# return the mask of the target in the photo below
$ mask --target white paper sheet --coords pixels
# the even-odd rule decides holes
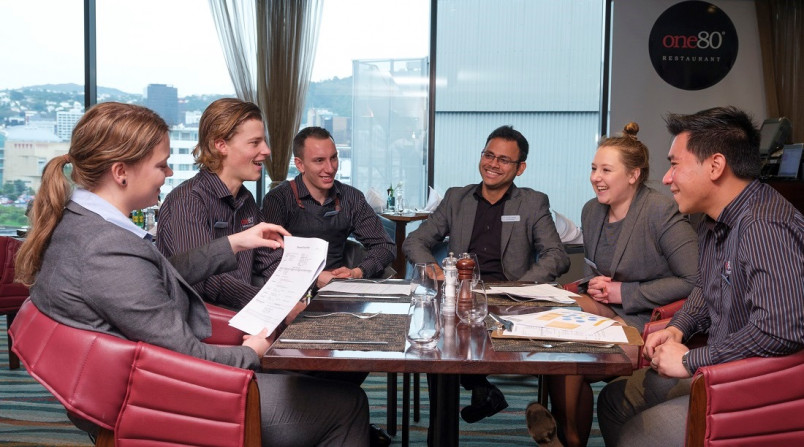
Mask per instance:
[[[268,328],[268,334],[272,333],[290,312],[325,267],[328,245],[326,241],[316,238],[304,238],[288,236],[284,238],[285,247],[282,259],[277,269],[262,288],[248,304],[229,321],[230,325],[252,335],[256,334],[264,328]]]
[[[411,287],[408,283],[388,282],[374,283],[366,281],[358,281],[332,281],[324,287],[318,290],[320,294],[332,293],[362,295],[409,295]]]
[[[502,335],[511,335],[524,338],[528,338],[542,340],[549,340],[572,341],[594,343],[606,343],[627,344],[628,340],[622,326],[617,325],[609,327],[592,334],[579,334],[555,329],[532,327],[514,324],[512,331],[504,331]],[[510,318],[510,316],[505,316],[505,318]]]
[[[506,316],[505,318],[514,323],[514,329],[518,326],[529,328],[539,328],[551,330],[558,330],[564,332],[576,334],[591,335],[615,324],[615,320],[601,316],[581,311],[573,310],[562,308],[557,308],[546,311],[528,314]]]
[[[576,303],[572,297],[577,297],[580,295],[553,286],[548,284],[535,284],[524,286],[491,286],[487,288],[487,293],[494,294],[511,295],[528,299],[537,299],[554,302],[568,304]]]

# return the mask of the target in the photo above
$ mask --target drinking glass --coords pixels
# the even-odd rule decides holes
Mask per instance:
[[[415,263],[411,279],[411,295],[422,294],[436,296],[438,289],[438,282],[436,278],[436,274],[435,263]]]
[[[486,287],[481,279],[475,283],[473,279],[464,279],[459,281],[459,285],[457,297],[456,314],[461,322],[471,325],[483,324],[488,313]]]
[[[407,334],[407,338],[412,347],[419,349],[432,349],[436,347],[441,333],[441,326],[437,303],[434,295],[424,294],[413,294],[408,312],[410,320]]]

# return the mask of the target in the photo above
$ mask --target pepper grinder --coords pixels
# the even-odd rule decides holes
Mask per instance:
[[[462,310],[466,313],[473,307],[472,288],[472,282],[475,263],[472,258],[461,258],[456,263],[459,286],[457,292],[456,307],[456,311],[460,312]]]
[[[444,303],[442,309],[442,314],[455,314],[457,287],[458,283],[457,276],[458,275],[457,266],[458,259],[456,259],[451,251],[448,257],[443,259],[442,263],[444,274]]]

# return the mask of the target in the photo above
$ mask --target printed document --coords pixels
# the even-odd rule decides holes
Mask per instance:
[[[604,317],[584,312],[565,309],[555,309],[547,311],[529,314],[513,315],[505,315],[506,319],[514,324],[511,331],[503,331],[502,335],[506,336],[539,339],[575,341],[597,343],[627,343],[627,338],[622,326],[616,325],[614,320]]]
[[[568,304],[572,304],[576,301],[571,297],[576,297],[580,295],[553,286],[548,284],[534,284],[525,286],[502,286],[492,285],[487,288],[487,293],[492,294],[511,295],[527,299],[547,301]]]
[[[284,252],[279,266],[263,287],[248,304],[229,321],[229,325],[253,335],[259,333],[263,328],[267,328],[269,334],[273,332],[300,300],[313,282],[323,270],[325,266],[328,247],[328,243],[322,239],[285,236],[284,241]]]
[[[374,282],[370,282],[357,280],[351,281],[332,281],[317,292],[322,295],[330,293],[354,295],[356,296],[365,295],[409,295],[411,287],[407,282],[400,281]]]

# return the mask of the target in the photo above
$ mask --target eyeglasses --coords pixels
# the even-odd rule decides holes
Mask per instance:
[[[481,157],[486,161],[490,163],[496,159],[500,165],[506,166],[510,166],[514,164],[518,164],[521,162],[517,160],[512,160],[507,157],[503,156],[495,156],[494,154],[484,150],[481,153]]]

